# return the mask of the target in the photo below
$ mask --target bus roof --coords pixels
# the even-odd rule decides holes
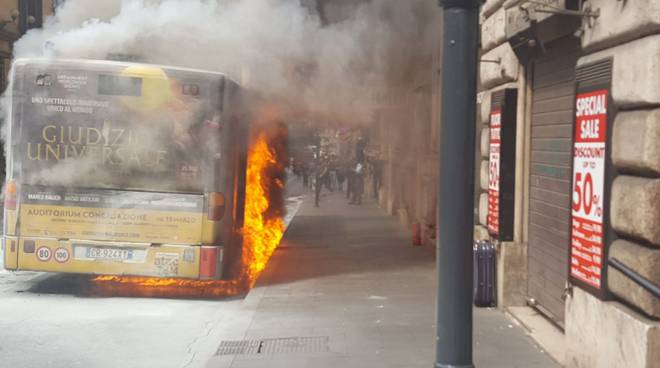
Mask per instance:
[[[225,73],[214,71],[199,69],[175,66],[137,62],[115,61],[108,60],[88,59],[32,58],[19,58],[14,60],[13,65],[18,66],[41,65],[64,66],[84,66],[82,65],[114,68],[123,68],[131,66],[145,66],[156,67],[168,70],[197,73],[210,74],[227,79],[236,84],[239,84]]]

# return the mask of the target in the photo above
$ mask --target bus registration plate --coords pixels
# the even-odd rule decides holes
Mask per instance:
[[[89,258],[97,260],[104,260],[125,261],[129,261],[133,259],[133,250],[120,249],[116,248],[110,248],[88,247],[86,250],[86,258]]]

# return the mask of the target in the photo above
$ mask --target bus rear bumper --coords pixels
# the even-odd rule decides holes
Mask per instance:
[[[68,273],[107,275],[123,275],[194,279],[221,279],[221,267],[213,267],[209,265],[220,265],[222,260],[223,247],[211,247],[196,245],[177,245],[171,244],[153,245],[142,243],[135,243],[46,238],[36,237],[17,237],[5,236],[3,240],[5,247],[5,269]]]

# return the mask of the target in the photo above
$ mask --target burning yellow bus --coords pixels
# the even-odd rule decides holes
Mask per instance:
[[[244,214],[248,128],[241,104],[241,88],[227,76],[219,73],[189,69],[110,61],[22,59],[13,64],[8,122],[3,244],[5,269],[107,275],[125,275],[170,278],[218,280],[233,277],[241,257]]]

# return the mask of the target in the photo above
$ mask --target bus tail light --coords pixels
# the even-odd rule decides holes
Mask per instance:
[[[202,246],[200,253],[200,270],[199,275],[200,279],[210,279],[217,278],[218,274],[218,264],[219,258],[220,248],[215,246]]]
[[[23,249],[25,253],[34,253],[35,251],[35,241],[33,240],[29,240],[25,239],[23,243]]]
[[[225,208],[225,198],[223,194],[218,192],[212,192],[208,194],[208,201],[207,216],[209,220],[213,221],[217,221],[221,220],[224,214]]]
[[[5,195],[4,204],[5,208],[10,210],[14,210],[16,209],[17,201],[17,187],[15,182],[13,181],[8,181],[6,185],[5,191]]]

